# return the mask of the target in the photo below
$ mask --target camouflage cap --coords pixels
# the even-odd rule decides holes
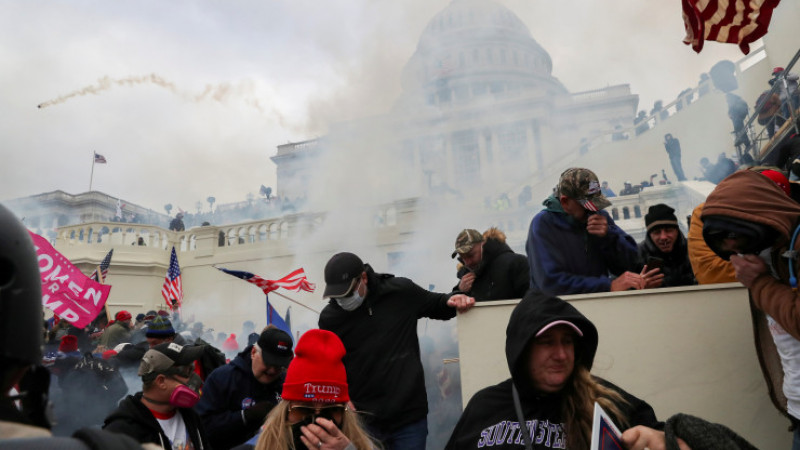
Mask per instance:
[[[470,252],[475,244],[483,242],[484,238],[480,232],[474,229],[463,229],[458,235],[455,244],[455,250],[450,257],[454,259],[457,254],[464,254]]]
[[[563,172],[559,180],[558,189],[559,193],[575,200],[582,204],[584,208],[590,211],[599,211],[611,205],[607,198],[602,194],[597,176],[591,170],[583,168],[570,168]]]

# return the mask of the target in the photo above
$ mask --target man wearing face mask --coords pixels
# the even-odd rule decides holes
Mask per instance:
[[[427,420],[428,406],[417,332],[417,320],[424,317],[442,320],[448,320],[474,306],[475,299],[462,294],[441,294],[427,291],[406,278],[377,273],[353,253],[342,252],[335,255],[328,261],[324,270],[326,286],[323,296],[331,299],[320,314],[319,328],[334,332],[342,341],[347,352],[343,359],[346,369],[351,401],[358,410],[362,411],[368,430],[388,450],[411,449],[424,449],[427,432]]]
[[[713,192],[708,196],[702,211],[703,237],[709,248],[722,258],[730,261],[734,268],[737,280],[749,289],[756,339],[756,348],[774,405],[780,405],[779,411],[788,416],[794,430],[794,448],[800,448],[800,351],[800,294],[797,290],[798,265],[797,252],[800,248],[800,205],[789,197],[789,189],[784,190],[766,176],[753,171],[738,171],[719,183]]]
[[[143,383],[142,391],[121,401],[119,407],[106,418],[103,428],[108,431],[125,434],[142,443],[152,443],[167,449],[194,449],[198,450],[211,447],[199,417],[193,410],[199,399],[199,390],[203,382],[193,370],[193,362],[202,356],[203,348],[196,346],[184,346],[174,343],[162,343],[145,352],[138,373]]]

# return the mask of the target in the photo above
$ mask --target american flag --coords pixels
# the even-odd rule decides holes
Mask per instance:
[[[99,164],[106,164],[107,162],[106,158],[102,155],[95,152],[94,155],[94,163]]]
[[[177,305],[179,309],[182,304],[182,296],[183,298],[181,273],[176,253],[175,247],[173,246],[171,254],[170,263],[161,292],[167,304],[171,310]]]
[[[750,52],[749,44],[762,37],[767,33],[773,11],[778,5],[781,0],[682,0],[683,17],[685,28],[687,34],[683,42],[699,53],[703,49],[704,40],[738,44],[744,55]]]
[[[113,249],[111,249],[100,263],[99,268],[100,268],[103,280],[107,279],[108,271],[113,252]],[[97,267],[89,277],[95,281],[100,282],[98,275]]]
[[[258,286],[266,294],[280,288],[296,291],[303,290],[309,292],[314,292],[316,286],[308,281],[302,268],[297,269],[279,280],[268,280],[254,274],[248,272],[224,269],[226,268],[216,267],[221,271],[249,282]]]

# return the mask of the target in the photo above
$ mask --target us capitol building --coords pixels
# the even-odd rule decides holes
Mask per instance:
[[[455,237],[462,228],[500,227],[517,253],[523,253],[528,224],[564,169],[576,166],[591,168],[617,191],[626,180],[638,183],[665,169],[672,183],[649,187],[636,194],[612,198],[611,215],[637,241],[644,239],[644,215],[651,204],[666,203],[676,208],[678,217],[687,217],[714,187],[710,182],[690,180],[700,174],[696,161],[735,151],[724,93],[707,78],[634,125],[640,100],[625,84],[572,94],[552,74],[552,60],[513,11],[489,0],[455,0],[430,20],[402,74],[402,94],[386,114],[332,125],[327,136],[278,146],[272,159],[278,167],[276,193],[285,206],[245,219],[232,212],[251,205],[218,205],[213,226],[189,222],[186,232],[167,231],[168,216],[100,192],[73,194],[56,191],[4,202],[35,232],[49,237],[61,252],[88,275],[111,248],[115,249],[107,281],[112,287],[108,303],[111,314],[123,308],[136,313],[163,306],[160,290],[174,244],[183,274],[184,314],[218,330],[238,333],[246,319],[265,326],[265,296],[255,286],[215,270],[213,266],[247,271],[275,280],[300,267],[321,290],[325,262],[336,251],[356,252],[378,272],[397,273],[436,291],[450,291],[456,280],[455,262],[449,258]],[[575,296],[576,307],[590,314],[613,346],[600,345],[596,370],[650,401],[661,417],[681,410],[724,423],[765,449],[788,443],[764,392],[752,347],[746,289],[732,285]],[[458,339],[461,344],[460,373],[464,399],[481,386],[507,376],[502,356],[503,332],[513,300],[482,304],[458,319]],[[786,66],[797,50],[796,23],[800,6],[783,2],[760,46],[733,65],[738,87],[735,93],[751,103],[764,89],[774,66]],[[293,327],[297,334],[316,326],[316,314],[324,305],[320,292],[281,292],[305,307],[272,294],[269,299],[281,314],[291,305]],[[682,140],[684,168],[690,181],[675,181],[662,140],[668,132]],[[119,203],[124,217],[138,216],[138,221],[112,221]],[[677,391],[675,380],[688,374],[698,377]],[[634,366],[624,364],[631,354],[642,356]],[[710,315],[721,319],[709,326]],[[452,325],[439,335],[454,331]]]

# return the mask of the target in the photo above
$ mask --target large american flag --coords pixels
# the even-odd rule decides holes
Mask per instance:
[[[106,158],[102,155],[95,152],[94,155],[94,163],[99,164],[106,164],[107,162]]]
[[[99,267],[101,271],[103,281],[107,278],[109,265],[112,258],[113,250],[112,248],[100,263]],[[89,277],[95,281],[100,282],[98,275],[98,271],[96,267]]]
[[[704,40],[738,44],[744,55],[750,52],[749,44],[762,37],[767,33],[773,11],[778,5],[781,0],[682,0],[683,17],[686,33],[684,43],[691,46],[698,54],[703,48]]]
[[[172,311],[176,305],[180,308],[182,304],[182,299],[183,295],[182,288],[182,282],[181,273],[176,253],[175,247],[173,245],[171,254],[170,263],[161,292],[167,304]]]
[[[296,291],[303,290],[309,292],[314,292],[316,286],[308,281],[302,268],[297,269],[279,280],[268,280],[249,272],[232,270],[217,267],[220,271],[244,280],[256,285],[266,294],[280,288]]]

